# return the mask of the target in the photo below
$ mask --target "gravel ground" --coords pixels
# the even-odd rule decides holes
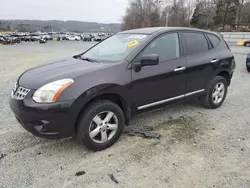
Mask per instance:
[[[164,108],[140,115],[134,118],[131,127],[154,126],[154,131],[162,135],[162,139],[146,139],[138,137],[130,137],[125,135],[112,147],[104,151],[94,153],[75,143],[73,139],[67,139],[54,141],[38,138],[25,131],[15,120],[8,106],[8,97],[16,77],[26,69],[45,61],[61,57],[69,56],[82,51],[92,45],[92,43],[74,42],[49,42],[48,44],[42,45],[36,43],[11,46],[0,46],[0,98],[1,102],[0,115],[0,188],[14,187],[19,188],[49,188],[53,187],[64,188],[76,188],[81,187],[96,188],[100,187],[105,188],[119,187],[134,188],[150,188],[173,187],[180,188],[223,187],[246,188],[250,187],[250,95],[250,77],[245,68],[245,58],[250,49],[242,47],[232,47],[236,59],[237,67],[226,101],[220,109],[214,110],[208,110],[195,103],[187,103],[169,106]],[[115,178],[118,182],[113,181]]]

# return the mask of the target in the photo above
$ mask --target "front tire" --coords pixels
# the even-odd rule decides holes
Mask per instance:
[[[250,43],[249,42],[245,44],[246,47],[250,47]]]
[[[87,148],[94,151],[98,151],[103,150],[111,146],[118,140],[122,133],[124,128],[125,120],[123,112],[120,107],[116,104],[108,100],[97,100],[88,105],[81,116],[78,124],[76,136],[78,141],[82,144]]]
[[[247,67],[247,71],[250,72],[250,67]]]
[[[204,96],[203,103],[204,106],[210,109],[216,109],[220,107],[223,103],[225,99],[227,94],[227,90],[228,86],[227,82],[225,78],[220,76],[216,76],[210,83],[208,87],[206,95]]]

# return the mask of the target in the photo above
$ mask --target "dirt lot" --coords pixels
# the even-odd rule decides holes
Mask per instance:
[[[180,188],[223,187],[246,188],[250,187],[250,77],[245,68],[245,54],[250,52],[250,48],[238,47],[232,47],[236,59],[237,67],[226,101],[220,109],[214,110],[208,110],[196,104],[188,103],[170,106],[137,116],[132,123],[132,127],[154,126],[154,131],[162,135],[162,139],[147,139],[125,135],[111,148],[101,152],[94,153],[77,144],[71,139],[67,139],[56,141],[47,140],[35,137],[21,128],[14,118],[8,106],[8,98],[13,84],[18,75],[26,69],[45,61],[61,57],[69,56],[82,51],[92,44],[80,42],[50,42],[44,45],[36,44],[25,44],[13,46],[0,46],[0,98],[1,102],[0,113],[0,188],[8,188],[12,187],[21,188],[49,188],[53,187],[64,188],[96,188],[100,187],[105,188],[119,187],[130,188],[150,188],[173,187]],[[111,180],[110,173],[114,176],[118,183]],[[74,175],[80,171],[85,171],[79,176]]]

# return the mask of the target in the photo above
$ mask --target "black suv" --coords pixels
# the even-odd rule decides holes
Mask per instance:
[[[228,46],[219,34],[202,30],[187,28],[144,28],[121,32],[114,35],[83,53],[67,59],[62,59],[38,66],[23,73],[16,82],[11,93],[10,106],[20,124],[28,131],[39,137],[52,138],[62,138],[74,136],[84,145],[91,150],[102,150],[110,146],[117,141],[123,131],[124,125],[129,125],[130,119],[138,112],[152,107],[193,98],[201,98],[206,107],[213,109],[220,107],[225,99],[235,67],[235,60]]]

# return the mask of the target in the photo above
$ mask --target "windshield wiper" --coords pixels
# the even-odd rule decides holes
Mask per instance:
[[[101,63],[101,62],[94,59],[82,56],[78,56],[78,58],[80,58],[82,60],[89,61],[87,62],[92,62]]]

